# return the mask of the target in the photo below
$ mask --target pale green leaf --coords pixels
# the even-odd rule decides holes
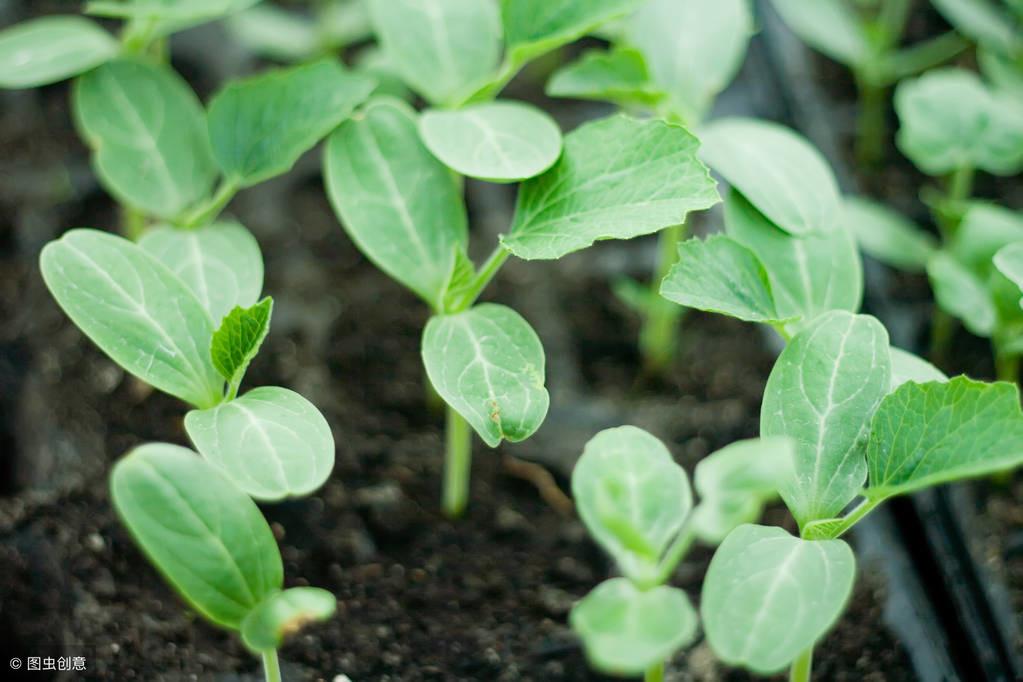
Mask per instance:
[[[215,324],[236,306],[249,307],[257,301],[263,286],[263,260],[258,244],[252,234],[241,225],[233,222],[225,222],[188,230],[169,227],[160,227],[147,231],[139,241],[141,247],[169,268],[185,282],[208,311]]]
[[[72,77],[96,67],[114,57],[118,50],[118,44],[112,36],[93,22],[77,16],[50,16],[31,20],[5,28],[0,33],[0,88],[16,89],[43,86]]]
[[[643,106],[654,106],[664,97],[664,93],[653,84],[645,61],[640,51],[626,47],[618,47],[611,51],[599,50],[588,50],[577,60],[559,68],[548,81],[545,89],[547,96],[615,102],[623,105],[636,104]]]
[[[1002,248],[1014,242],[1023,240],[1023,213],[990,203],[978,201],[968,203],[959,226],[949,242],[948,250],[959,261],[982,277],[986,276],[992,268],[994,255]]]
[[[932,257],[927,266],[927,273],[938,305],[944,310],[960,319],[971,333],[984,337],[989,337],[993,334],[997,320],[997,312],[991,295],[980,278],[945,252],[939,252]]]
[[[773,0],[773,5],[788,26],[802,41],[836,61],[852,67],[861,67],[873,58],[874,50],[864,22],[858,15],[856,6],[846,0],[814,0],[810,3],[803,0]]]
[[[388,275],[405,285],[437,309],[451,271],[453,254],[468,241],[465,207],[452,173],[422,145],[412,109],[404,103],[394,99],[375,99],[369,103],[357,117],[344,123],[330,136],[325,155],[325,181],[329,196],[345,230],[363,253]]]
[[[171,218],[206,196],[216,175],[216,168],[212,159],[202,106],[187,84],[168,67],[129,59],[117,59],[87,73],[75,82],[73,107],[80,130],[94,153],[93,159],[98,175],[108,190],[121,201],[163,218]]]
[[[285,62],[293,62],[308,59],[320,48],[320,38],[315,21],[311,17],[289,10],[265,2],[228,18],[224,25],[231,37],[249,51],[257,55]]]
[[[258,303],[248,308],[237,306],[224,318],[212,338],[210,349],[211,358],[215,367],[233,389],[237,388],[248,366],[259,350],[269,330],[273,304],[272,297],[267,297]]]
[[[779,672],[822,637],[839,618],[852,591],[855,575],[855,558],[849,546],[842,540],[804,540],[791,536],[781,528],[745,525],[737,528],[727,537],[712,559],[703,586],[700,611],[706,635],[712,650],[724,664],[745,667],[762,676]]]
[[[995,90],[1002,92],[1018,100],[1023,100],[1023,69],[1018,68],[1014,62],[1009,58],[992,50],[978,49],[977,54],[977,60],[982,74]]]
[[[1019,25],[1005,9],[992,0],[932,0],[932,3],[945,18],[959,31],[971,39],[1001,54],[1017,57],[1023,50],[1023,37],[1020,33]]]
[[[168,269],[136,245],[120,237],[90,229],[74,229],[44,247],[40,259],[42,275],[51,293],[73,322],[112,359],[131,373],[158,389],[199,407],[207,407],[219,401],[224,383],[212,365],[208,350],[214,327],[208,313],[184,283]]]
[[[373,25],[384,52],[408,85],[430,102],[436,104],[456,104],[488,80],[497,69],[501,47],[501,25],[496,0],[368,0]]]
[[[262,500],[276,500],[307,495],[320,487],[329,475],[334,463],[334,441],[329,425],[314,405],[297,393],[281,387],[258,387],[234,400],[222,403],[210,409],[189,411],[185,419],[186,430],[200,453],[250,496]]]
[[[937,239],[900,214],[884,205],[862,197],[847,197],[844,201],[844,211],[845,225],[855,237],[860,247],[866,254],[890,266],[912,272],[924,271],[928,260],[937,248]]]
[[[993,261],[998,270],[1018,287],[1023,289],[1023,240],[1009,244],[998,251],[995,255]]]
[[[195,26],[222,18],[244,10],[259,2],[259,0],[94,0],[86,3],[85,12],[99,16],[138,21],[148,27],[148,33],[154,37],[160,37]]]
[[[372,95],[390,97],[411,102],[416,97],[404,83],[389,56],[376,44],[371,44],[356,52],[352,59],[352,68],[355,72],[365,74],[377,81],[377,85]]]
[[[693,642],[697,633],[698,617],[687,596],[682,590],[668,586],[658,586],[642,592],[628,579],[616,578],[605,581],[574,606],[570,615],[571,628],[581,637],[590,665],[602,672],[615,675],[641,675],[652,666],[663,663],[681,648]]]
[[[833,173],[821,154],[801,136],[779,124],[752,119],[726,118],[711,123],[701,131],[701,156],[708,165],[738,190],[762,213],[781,229],[795,236],[831,233],[841,221],[841,200]]]
[[[866,477],[867,469],[864,455],[871,417],[892,384],[888,336],[883,326],[872,317],[833,310],[822,315],[792,339],[778,358],[766,384],[761,411],[761,432],[762,436],[787,435],[796,440],[795,474],[780,490],[782,497],[801,526],[812,520],[836,517],[858,493]]]
[[[137,447],[116,464],[111,475],[111,494],[115,509],[147,557],[181,596],[206,618],[224,627],[238,629],[247,615],[267,597],[281,589],[283,580],[282,562],[273,534],[254,502],[213,467],[191,451],[175,445],[156,443]]]
[[[271,595],[265,599],[248,614],[241,624],[241,635],[246,647],[255,652],[264,652],[274,650],[280,647],[288,636],[295,634],[308,624],[329,619],[337,610],[337,599],[333,594],[323,589],[311,587],[295,587]]]
[[[638,120],[621,114],[585,124],[565,137],[562,157],[551,169],[521,185],[510,234],[501,236],[502,244],[521,259],[555,259],[588,246],[600,239],[628,239],[682,223],[689,211],[706,209],[720,200],[706,167],[696,158],[697,140],[682,127],[655,120]]]
[[[947,381],[948,377],[931,363],[910,352],[891,346],[890,350],[891,364],[891,390],[893,391],[906,382],[924,383],[934,381]]]
[[[346,72],[335,60],[328,59],[301,66],[272,71],[239,81],[231,82],[214,97],[209,106],[209,133],[215,156],[228,181],[243,186],[252,185],[288,171],[301,156],[349,116],[356,106],[368,97],[376,84],[369,77]]]
[[[884,399],[874,416],[867,455],[870,484],[864,494],[871,499],[880,499],[959,479],[987,475],[1023,465],[1023,422],[1018,387],[1002,381],[991,385],[957,376],[946,382],[906,383]]]
[[[692,494],[686,473],[673,459],[664,444],[646,431],[632,425],[603,430],[588,442],[572,473],[572,491],[578,512],[593,538],[613,557],[624,575],[634,580],[643,581],[655,570],[668,545],[678,535],[692,508]]]
[[[529,324],[514,310],[497,304],[481,304],[459,314],[435,316],[427,322],[422,341],[422,356],[429,379],[441,397],[467,421],[490,447],[496,447],[503,438],[514,443],[526,439],[538,429],[547,414],[549,397],[544,385],[545,358],[541,342]]]
[[[639,0],[535,0],[500,0],[505,40],[512,59],[521,63],[580,38],[608,21],[625,15],[639,4]]]
[[[538,175],[554,164],[561,152],[561,132],[556,122],[543,111],[525,103],[504,100],[469,106],[455,111],[429,110],[421,115],[419,126],[424,143],[434,156],[462,175],[497,182],[519,181]]]

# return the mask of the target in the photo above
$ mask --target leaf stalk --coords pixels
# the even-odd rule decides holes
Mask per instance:
[[[446,448],[444,468],[444,481],[442,497],[442,509],[447,517],[453,519],[460,517],[467,506],[471,465],[472,433],[468,422],[449,404],[446,408]]]
[[[275,649],[262,652],[262,657],[265,679],[266,682],[282,682],[282,678],[279,665],[278,654]]]

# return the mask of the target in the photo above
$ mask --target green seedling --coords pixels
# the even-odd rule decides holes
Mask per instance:
[[[545,113],[525,103],[493,98],[525,63],[575,39],[636,4],[619,0],[544,2],[544,13],[530,0],[471,0],[411,2],[369,2],[370,16],[384,53],[408,86],[432,105],[422,114],[396,98],[375,96],[330,136],[324,157],[326,189],[343,227],[360,250],[383,271],[423,299],[433,314],[423,333],[422,356],[429,383],[447,406],[447,438],[443,508],[449,516],[460,516],[467,502],[472,430],[490,447],[529,438],[544,421],[550,400],[544,386],[545,356],[538,336],[523,317],[504,305],[475,303],[511,254],[523,259],[556,259],[604,239],[625,239],[656,232],[683,220],[688,211],[706,208],[719,200],[712,179],[696,156],[697,140],[679,125],[616,116],[588,123],[565,136]],[[468,255],[468,219],[462,192],[463,176],[499,183],[520,183],[513,222],[489,257],[478,268]]]
[[[890,88],[904,78],[918,74],[946,62],[967,48],[969,44],[954,32],[948,32],[906,47],[901,45],[913,4],[911,0],[876,0],[872,2],[853,0],[774,0],[773,4],[788,26],[808,45],[849,68],[854,75],[859,95],[859,109],[856,152],[860,163],[870,165],[880,162],[884,156],[887,133],[887,110]],[[948,0],[950,5],[960,0]]]
[[[778,485],[789,478],[794,443],[785,437],[739,441],[703,459],[696,467],[695,486],[702,501],[694,508],[688,477],[659,440],[637,427],[625,426],[601,431],[588,442],[572,476],[572,489],[579,513],[595,541],[613,557],[623,576],[604,581],[573,608],[570,617],[572,627],[581,638],[591,665],[603,672],[622,676],[643,676],[647,682],[663,681],[665,664],[675,652],[694,641],[698,624],[697,614],[683,590],[665,585],[695,539],[714,546],[739,525],[757,520],[764,505],[777,497]]]

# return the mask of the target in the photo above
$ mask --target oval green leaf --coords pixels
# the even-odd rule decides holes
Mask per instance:
[[[279,592],[268,597],[250,612],[241,625],[241,635],[244,643],[251,650],[258,653],[274,650],[280,647],[287,637],[296,633],[308,624],[329,619],[336,612],[337,600],[333,594],[323,589],[311,587],[296,587]]]
[[[922,272],[930,258],[937,248],[937,239],[897,212],[879,203],[859,197],[849,197],[844,200],[844,211],[845,225],[855,237],[861,249],[870,256],[890,266],[912,272]]]
[[[0,31],[0,88],[20,89],[37,87],[57,82],[87,71],[113,58],[118,50],[118,43],[111,35],[93,22],[78,16],[50,16],[23,22]]]
[[[210,621],[231,629],[238,629],[247,615],[270,595],[280,590],[284,578],[281,557],[271,530],[254,502],[213,467],[191,451],[175,445],[155,443],[137,447],[116,464],[111,475],[111,494],[115,508],[137,543],[164,577],[185,600]]]
[[[927,263],[927,273],[938,305],[944,310],[961,320],[971,333],[984,337],[989,337],[994,333],[997,320],[997,312],[991,295],[980,278],[945,252],[938,252]]]
[[[526,320],[512,309],[497,304],[480,304],[462,313],[432,317],[426,325],[422,342],[422,356],[429,379],[442,398],[470,423],[487,445],[495,448],[503,438],[513,442],[522,441],[534,433],[544,421],[549,405],[549,396],[544,386],[545,358],[541,342]]]

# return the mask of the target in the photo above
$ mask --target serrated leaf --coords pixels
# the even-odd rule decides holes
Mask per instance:
[[[660,294],[665,298],[686,307],[729,315],[746,321],[776,324],[786,321],[777,312],[769,278],[762,264],[750,250],[736,241],[724,235],[714,235],[705,240],[689,239],[679,244],[679,259],[661,283]]]
[[[808,3],[801,0],[773,0],[772,4],[788,26],[802,41],[831,58],[847,66],[858,68],[874,58],[874,49],[864,23],[858,14],[855,6],[843,0],[816,0]]]
[[[727,181],[779,228],[795,236],[831,233],[840,221],[841,203],[836,180],[824,157],[801,136],[781,125],[759,120],[739,118],[718,119],[701,130],[701,158]]]
[[[329,619],[336,612],[337,600],[333,594],[323,589],[311,587],[294,587],[269,596],[253,609],[241,624],[241,635],[244,643],[251,650],[258,653],[278,649],[287,637],[296,633],[308,624]]]
[[[646,0],[627,21],[627,36],[645,56],[656,85],[668,94],[673,108],[687,122],[694,125],[706,114],[715,97],[731,82],[744,60],[748,43],[753,31],[753,20],[748,0]]]
[[[938,252],[930,259],[927,266],[927,272],[936,301],[940,307],[954,316],[962,320],[967,329],[976,335],[988,337],[993,334],[997,320],[997,313],[991,295],[977,276],[945,252]]]
[[[273,304],[272,297],[267,297],[258,303],[248,308],[237,306],[224,318],[212,337],[210,352],[213,365],[230,386],[236,388],[239,384],[252,359],[256,356],[269,330]]]
[[[937,248],[937,240],[914,223],[895,211],[882,204],[859,197],[848,197],[843,200],[845,225],[855,237],[862,251],[885,264],[911,272],[921,272]]]
[[[888,334],[875,318],[833,310],[822,315],[792,339],[779,357],[768,379],[761,410],[761,434],[765,436],[788,435],[796,441],[795,474],[779,491],[800,526],[810,521],[837,516],[858,493],[866,477],[867,469],[864,455],[871,417],[882,399],[890,390],[891,376]]]
[[[185,416],[185,427],[197,450],[245,492],[256,499],[271,501],[306,495],[319,488],[330,474],[334,461],[334,441],[329,425],[314,405],[297,393],[281,387],[258,387],[235,399],[205,410],[192,410]]]
[[[544,112],[528,104],[507,100],[471,105],[454,111],[428,110],[420,116],[419,127],[424,143],[434,156],[460,174],[495,182],[513,182],[536,176],[551,166],[558,159],[562,147],[561,132],[556,122]]]
[[[757,521],[767,503],[777,498],[780,486],[794,475],[795,442],[785,435],[737,441],[700,460],[694,472],[694,485],[700,500],[693,513],[691,522],[696,535],[702,542],[713,545],[720,544],[732,530],[740,525]]]
[[[639,0],[557,0],[501,0],[501,10],[505,41],[513,59],[521,63],[580,38],[608,21],[626,15],[639,4]]]
[[[778,673],[822,637],[839,618],[852,591],[855,574],[855,558],[849,546],[842,540],[804,540],[791,536],[781,528],[745,525],[733,530],[712,558],[703,586],[700,611],[709,645],[719,659],[729,665],[740,665],[761,675]]]
[[[522,441],[534,433],[544,421],[549,405],[549,397],[544,385],[545,356],[541,342],[529,324],[514,310],[497,304],[480,304],[464,312],[452,315],[433,316],[426,325],[422,341],[422,355],[428,377],[440,396],[467,421],[490,447],[495,447],[504,439],[513,442]]]
[[[499,12],[495,0],[369,0],[370,16],[379,41],[386,55],[408,85],[433,104],[456,104],[489,79],[497,69],[501,47],[501,28]]]
[[[30,20],[0,30],[0,88],[20,89],[37,87],[61,81],[87,71],[113,58],[119,49],[117,41],[108,33],[93,22],[78,16],[51,16]]]
[[[363,253],[387,274],[416,293],[435,309],[439,309],[456,249],[464,249],[468,237],[465,207],[452,173],[422,144],[416,125],[415,113],[406,103],[392,99],[374,99],[354,118],[341,125],[330,137],[325,154],[325,183],[333,206],[345,230]]]
[[[599,671],[614,675],[641,675],[652,666],[663,663],[681,648],[693,642],[697,633],[698,617],[687,596],[681,589],[661,585],[642,592],[627,578],[613,578],[602,583],[573,607],[570,616],[571,627],[581,638],[590,664]]]
[[[173,588],[202,615],[216,624],[237,630],[247,615],[267,597],[281,589],[283,578],[282,562],[273,534],[254,502],[213,467],[191,451],[175,445],[155,443],[137,447],[116,464],[111,475],[111,494],[115,508],[137,543]]]
[[[212,365],[207,351],[214,327],[208,313],[182,281],[138,246],[120,237],[90,229],[74,229],[45,247],[40,257],[42,275],[51,293],[73,322],[104,352],[129,372],[158,389],[199,407],[207,407],[219,401],[223,382]]]
[[[207,310],[215,324],[219,324],[225,315],[236,306],[249,307],[257,301],[263,286],[263,262],[260,248],[251,233],[238,223],[224,222],[188,230],[169,227],[157,227],[146,232],[138,243],[147,252],[165,265],[185,282]]]
[[[893,391],[906,382],[924,383],[934,381],[947,381],[948,377],[931,363],[907,351],[891,346],[890,350],[891,364],[891,390]]]
[[[288,171],[300,157],[349,116],[371,93],[376,84],[369,77],[347,72],[334,60],[328,59],[301,66],[267,72],[243,80],[231,82],[212,99],[209,106],[209,133],[215,156],[228,181],[243,187],[252,185]]]
[[[615,102],[623,105],[636,104],[649,107],[657,104],[665,95],[652,81],[647,65],[641,52],[629,47],[617,47],[611,51],[599,50],[588,50],[577,60],[559,68],[548,81],[545,90],[547,96]]]
[[[632,425],[603,430],[588,442],[572,473],[572,493],[580,516],[593,537],[615,560],[624,575],[636,581],[643,581],[653,572],[667,547],[680,531],[692,508],[692,494],[685,471],[674,461],[664,444],[646,431]]]
[[[120,201],[162,218],[172,218],[208,194],[217,172],[212,159],[202,106],[187,84],[168,67],[122,57],[85,74],[76,81],[73,94],[74,113],[83,136],[93,151],[93,163],[104,186]]]
[[[518,257],[526,259],[555,259],[588,246],[600,239],[629,239],[684,222],[687,212],[708,208],[720,200],[706,167],[696,158],[697,140],[682,127],[655,120],[639,120],[620,114],[585,124],[565,136],[563,153],[559,161],[547,172],[522,184],[520,188],[513,223],[509,234],[501,237],[502,244]]]
[[[880,499],[963,478],[987,475],[1023,465],[1023,423],[1018,388],[1013,384],[1002,382],[988,384],[956,376],[947,382],[909,383],[903,385],[883,400],[873,419],[867,455],[870,485],[864,493],[871,499]]]

